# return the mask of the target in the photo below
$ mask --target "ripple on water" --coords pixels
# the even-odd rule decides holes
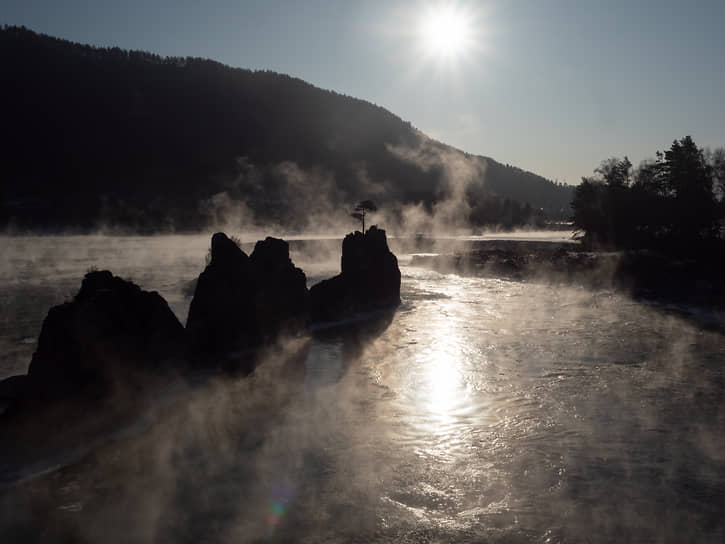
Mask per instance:
[[[96,537],[104,519],[132,528],[137,540],[178,541],[213,535],[219,540],[252,539],[413,542],[418,541],[679,541],[722,542],[724,524],[720,505],[725,501],[725,409],[724,344],[722,334],[699,330],[679,316],[610,292],[481,278],[465,278],[403,266],[403,304],[387,328],[359,344],[334,336],[313,339],[303,384],[288,395],[256,395],[252,387],[211,388],[166,414],[174,421],[95,453],[94,458],[0,497],[0,528],[33,516],[29,504],[47,518],[48,526],[78,528]],[[116,262],[134,262],[146,288],[159,289],[178,303],[176,312],[184,312],[181,279],[195,277],[201,267],[185,261],[170,272],[160,265],[174,258],[131,249],[144,241],[122,242]],[[35,301],[57,299],[60,280],[46,292],[41,281],[16,287]],[[84,257],[55,269],[75,273],[89,262]],[[71,480],[80,487],[63,493],[57,490]],[[52,270],[53,248],[38,251],[49,256],[47,270]],[[14,336],[15,340],[38,335],[36,330]],[[26,270],[39,275],[38,260]],[[148,512],[156,512],[155,522],[149,526]],[[101,247],[93,259],[106,255]]]

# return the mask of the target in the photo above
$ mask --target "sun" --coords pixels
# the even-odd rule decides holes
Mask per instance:
[[[430,56],[446,59],[454,59],[468,52],[472,39],[472,27],[471,16],[454,5],[441,5],[427,9],[420,18],[420,37],[423,47]]]

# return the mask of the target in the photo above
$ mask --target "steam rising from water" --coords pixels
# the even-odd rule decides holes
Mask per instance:
[[[285,161],[272,167],[265,181],[257,168],[242,160],[238,178],[230,184],[229,190],[218,193],[202,201],[200,207],[213,229],[234,232],[262,232],[271,235],[301,231],[312,236],[331,234],[340,236],[360,226],[349,215],[356,203],[364,199],[372,199],[379,204],[380,212],[372,216],[371,221],[381,223],[392,235],[405,236],[421,233],[435,234],[470,233],[469,216],[471,210],[465,194],[472,186],[482,190],[485,180],[486,160],[443,147],[421,135],[416,145],[387,146],[387,151],[395,158],[417,167],[421,173],[421,186],[408,189],[414,192],[435,196],[435,202],[402,202],[399,187],[395,187],[387,180],[373,179],[364,164],[357,165],[354,171],[354,182],[336,180],[331,172],[317,168],[304,168],[292,161]],[[441,184],[437,187],[429,186],[431,181],[423,175],[434,171]],[[263,218],[254,213],[256,208],[268,210]],[[277,217],[269,217],[273,209],[278,211]]]
[[[166,542],[295,540],[300,541],[551,541],[722,541],[725,526],[719,507],[725,497],[725,459],[722,439],[725,344],[720,333],[704,331],[681,317],[608,291],[439,274],[403,265],[403,304],[394,317],[356,335],[328,334],[271,349],[264,364],[248,379],[221,378],[193,383],[157,405],[144,432],[104,446],[78,464],[0,493],[0,534],[8,541],[58,536],[81,541]],[[90,263],[132,274],[144,289],[159,289],[181,316],[188,302],[180,287],[201,270],[208,237],[171,238],[68,239],[26,239],[9,261],[26,267],[3,292],[25,293],[27,302],[46,305],[32,293],[77,288],[79,275]],[[313,243],[292,243],[293,259],[306,270],[318,254]],[[317,271],[321,276],[338,271],[339,247],[328,251]],[[14,273],[6,264],[4,282]],[[8,315],[5,327],[16,327]]]
[[[403,208],[400,221],[396,226],[396,232],[402,231],[407,234],[423,232],[439,235],[464,231],[470,231],[469,219],[470,207],[466,197],[467,190],[473,185],[483,185],[485,177],[486,164],[483,159],[466,155],[461,152],[442,148],[433,141],[421,138],[417,148],[388,146],[388,150],[395,156],[405,161],[416,165],[425,173],[434,168],[442,172],[443,186],[438,189],[438,198],[431,212],[427,212],[420,204]]]

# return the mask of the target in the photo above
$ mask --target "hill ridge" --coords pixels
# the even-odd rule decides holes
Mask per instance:
[[[0,92],[8,107],[4,131],[12,137],[4,153],[7,186],[0,191],[0,225],[22,228],[93,228],[100,224],[119,225],[138,230],[196,230],[242,213],[250,222],[273,222],[298,231],[326,215],[344,216],[338,211],[358,199],[374,197],[391,210],[418,203],[431,214],[438,203],[457,198],[460,212],[477,225],[509,222],[510,226],[545,216],[554,217],[570,200],[569,191],[533,173],[516,174],[493,159],[469,154],[431,139],[392,112],[369,101],[314,86],[297,77],[270,71],[231,67],[214,60],[191,57],[164,57],[149,52],[86,45],[36,33],[23,27],[4,27],[0,31],[0,65],[7,79]],[[425,147],[432,158],[425,165],[390,152],[391,148],[416,150]],[[478,177],[461,181],[459,172],[447,169],[445,162],[452,158]],[[520,186],[530,185],[524,195]]]

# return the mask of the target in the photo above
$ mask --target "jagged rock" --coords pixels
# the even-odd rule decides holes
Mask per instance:
[[[244,349],[258,347],[271,342],[281,334],[297,332],[306,326],[308,319],[309,297],[304,273],[291,262],[287,241],[269,237],[257,243],[251,256],[247,256],[240,248],[223,233],[217,233],[212,236],[211,261],[199,277],[191,304],[186,326],[193,352],[197,358],[229,354]]]
[[[185,330],[158,292],[146,292],[136,285],[113,275],[110,271],[94,271],[85,275],[80,290],[73,300],[51,308],[43,323],[37,349],[32,358],[25,386],[25,395],[37,399],[55,399],[77,396],[101,397],[129,385],[140,376],[167,372],[183,358],[185,349]]]
[[[211,260],[197,280],[193,298],[191,302],[186,325],[190,346],[196,355],[223,353],[241,347],[249,342],[248,336],[253,325],[247,306],[249,305],[249,258],[237,245],[222,233],[217,233],[212,236],[211,247]]]
[[[310,289],[311,305],[311,316],[313,321],[328,321],[341,319],[356,314],[394,307],[400,303],[400,285],[401,277],[396,257],[388,248],[385,231],[372,225],[364,234],[358,231],[347,235],[343,241],[341,263],[341,274],[317,284]]]
[[[307,326],[309,318],[309,293],[306,286],[306,276],[302,270],[295,267],[289,257],[289,246],[285,240],[268,237],[263,241],[258,241],[250,257],[251,270],[253,278],[255,319],[258,327],[258,338],[264,343],[272,341],[281,334],[298,332]]]

